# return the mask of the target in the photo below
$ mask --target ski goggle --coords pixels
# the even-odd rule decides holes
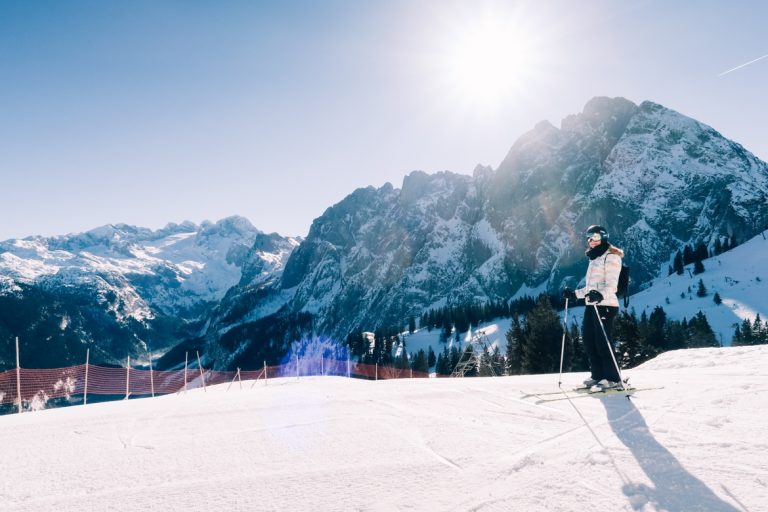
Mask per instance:
[[[603,239],[603,235],[598,232],[594,232],[596,233],[591,233],[587,235],[587,240],[590,241],[600,241]]]

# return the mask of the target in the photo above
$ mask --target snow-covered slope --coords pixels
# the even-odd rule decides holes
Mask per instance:
[[[657,306],[661,306],[670,318],[681,320],[685,318],[689,319],[702,310],[723,345],[730,344],[736,325],[747,319],[754,321],[757,314],[764,320],[768,317],[768,242],[768,231],[727,252],[703,261],[705,271],[697,275],[693,274],[693,264],[687,266],[684,275],[674,274],[651,281],[648,288],[632,296],[630,307],[640,315],[644,310],[648,315]],[[707,295],[703,297],[696,296],[700,281],[704,283]],[[722,304],[718,305],[713,301],[716,292],[722,298]]]
[[[432,511],[491,511],[570,512],[579,510],[732,512],[768,510],[768,427],[761,412],[768,408],[768,346],[671,351],[632,371],[633,383],[644,388],[629,401],[621,395],[541,401],[559,397],[556,375],[459,379],[409,379],[377,382],[330,377],[288,378],[227,389],[227,385],[158,398],[114,402],[0,417],[4,463],[0,491],[4,512],[80,510],[85,511],[205,510]],[[586,374],[565,374],[565,386],[577,384]]]

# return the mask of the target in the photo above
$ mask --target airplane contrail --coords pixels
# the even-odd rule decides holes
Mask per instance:
[[[754,63],[767,57],[768,57],[768,54],[767,54],[745,63],[733,68],[723,72],[718,75],[720,77],[749,65]]]

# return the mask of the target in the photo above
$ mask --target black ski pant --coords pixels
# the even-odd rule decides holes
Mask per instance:
[[[582,329],[584,346],[590,362],[591,378],[597,381],[604,379],[614,382],[618,382],[620,378],[611,354],[613,345],[606,341],[606,336],[610,341],[613,321],[618,311],[618,307],[604,306],[597,306],[600,316],[598,321],[594,305],[586,305]],[[605,330],[605,335],[601,327],[600,320]]]

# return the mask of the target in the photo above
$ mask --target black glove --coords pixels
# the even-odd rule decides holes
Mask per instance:
[[[602,294],[599,291],[595,290],[591,290],[587,293],[587,297],[591,303],[600,303],[604,298]]]
[[[565,287],[562,293],[562,298],[574,301],[578,299],[574,291],[568,287]]]

